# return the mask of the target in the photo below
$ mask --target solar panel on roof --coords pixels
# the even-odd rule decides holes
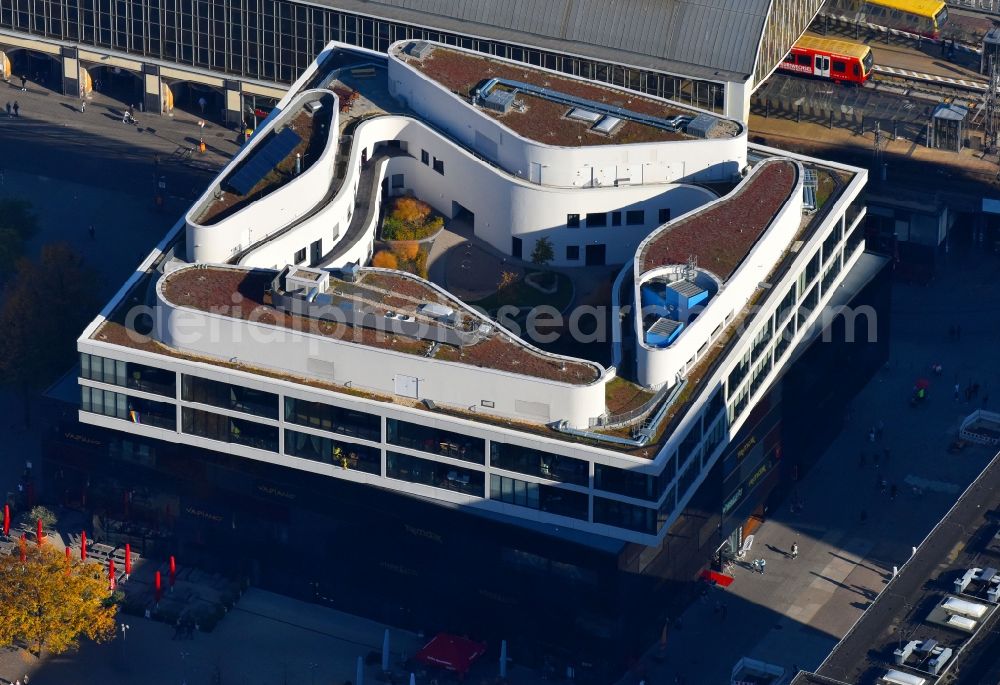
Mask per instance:
[[[289,127],[286,127],[255,151],[231,177],[223,183],[233,191],[242,196],[250,192],[258,183],[281,163],[301,141],[299,134]]]

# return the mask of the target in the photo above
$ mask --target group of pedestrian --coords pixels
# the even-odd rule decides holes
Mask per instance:
[[[13,103],[7,102],[5,106],[6,113],[8,117],[19,117],[20,107],[19,103],[16,99]]]

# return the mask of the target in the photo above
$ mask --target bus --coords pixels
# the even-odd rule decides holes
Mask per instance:
[[[803,36],[793,46],[783,62],[779,63],[778,69],[788,72],[815,77],[830,81],[860,85],[867,81],[872,72],[873,62],[872,49],[866,45],[844,40],[807,36]]]

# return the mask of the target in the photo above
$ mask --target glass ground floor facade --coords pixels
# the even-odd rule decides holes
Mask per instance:
[[[0,0],[0,28],[78,44],[115,50],[252,79],[289,84],[302,73],[330,40],[386,52],[390,43],[405,39],[433,40],[617,85],[714,111],[724,112],[725,87],[723,83],[689,78],[508,43],[448,32],[289,0]]]

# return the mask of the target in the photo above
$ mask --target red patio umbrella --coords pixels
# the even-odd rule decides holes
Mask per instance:
[[[176,572],[176,563],[175,558],[172,554],[169,558],[169,583],[172,588],[175,582]]]
[[[131,557],[131,553],[130,544],[126,542],[125,549],[125,573],[127,578],[131,573],[132,566]]]
[[[65,571],[67,576],[69,576],[71,571],[71,551],[69,547],[65,547]]]
[[[65,555],[67,563],[71,561],[71,551],[69,547],[65,547]]]
[[[36,541],[38,546],[41,546],[43,542],[43,523],[41,518],[38,518],[36,528]]]
[[[157,603],[160,601],[162,594],[162,589],[161,574],[159,570],[156,570],[154,577],[155,600]]]
[[[8,504],[5,504],[4,507],[3,530],[3,534],[5,537],[9,536],[10,524],[10,509]]]
[[[87,555],[87,539],[85,531],[82,531],[81,536],[81,551],[80,553],[82,561],[86,561]]]
[[[115,564],[113,559],[109,559],[108,573],[109,579],[109,589],[114,591],[116,587],[116,581]]]
[[[927,379],[923,378],[918,378],[915,383],[915,388],[920,389],[925,389],[929,388],[930,383]]]
[[[470,669],[473,662],[486,651],[486,643],[479,643],[469,639],[440,632],[413,657],[418,662],[456,672],[460,677],[464,677]]]

